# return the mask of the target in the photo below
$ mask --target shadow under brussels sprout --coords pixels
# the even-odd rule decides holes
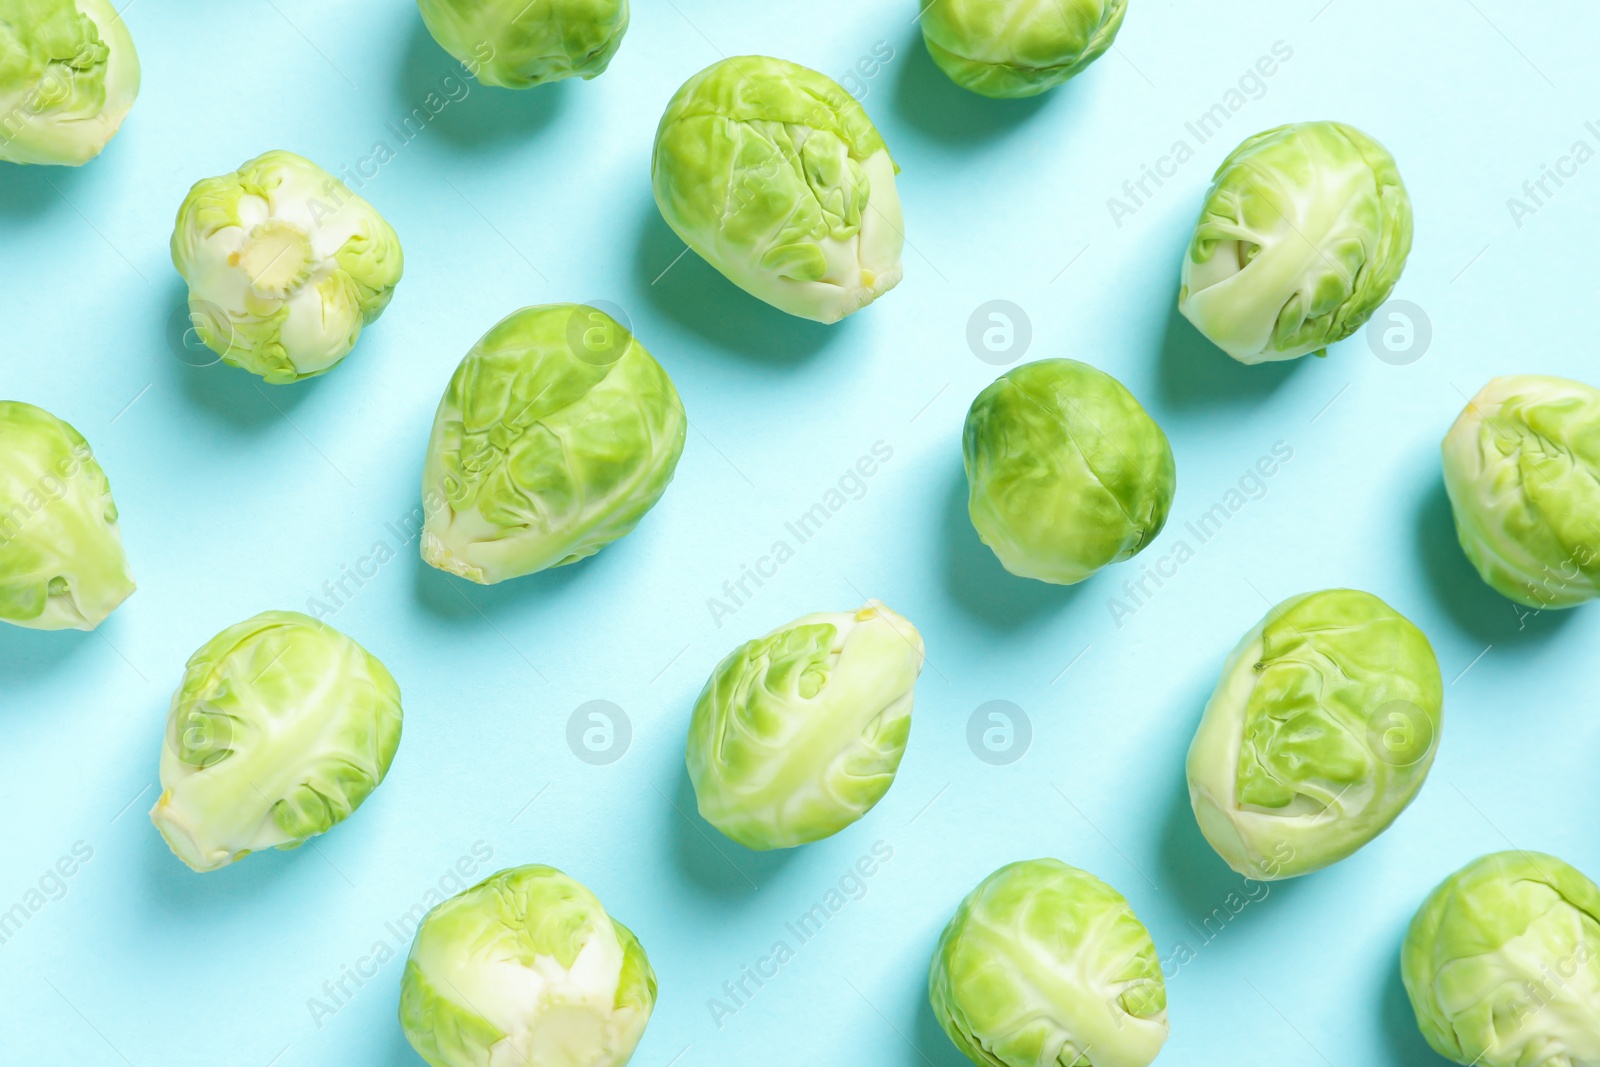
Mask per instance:
[[[1073,92],[1076,80],[1038,95],[1017,99],[991,99],[959,86],[935,65],[923,40],[920,24],[914,23],[910,36],[902,43],[894,61],[899,67],[893,89],[893,106],[896,114],[920,131],[939,139],[957,143],[987,140],[1002,136],[1041,110],[1053,95]]]
[[[98,640],[93,634],[77,630],[45,631],[31,629],[0,622],[0,678],[5,679],[8,687],[24,685],[63,669],[66,662],[77,654],[89,643]],[[112,623],[109,619],[100,626],[109,628]]]
[[[70,206],[65,199],[65,190],[77,181],[86,168],[15,164],[0,161],[0,217],[22,219],[40,214],[55,207],[71,211]]]
[[[1422,1035],[1403,982],[1400,963],[1400,946],[1405,935],[1405,927],[1395,931],[1395,949],[1388,962],[1381,986],[1382,998],[1380,1010],[1387,1054],[1381,1063],[1395,1067],[1440,1067],[1451,1062],[1433,1051]]]
[[[1293,375],[1319,357],[1307,356],[1294,360],[1248,365],[1238,362],[1200,333],[1178,309],[1177,292],[1173,291],[1167,304],[1168,314],[1160,352],[1160,395],[1164,404],[1172,406],[1208,406],[1223,403],[1258,403],[1266,400]],[[1181,250],[1172,262],[1179,263],[1183,254]]]
[[[727,837],[700,816],[695,792],[684,760],[679,757],[675,791],[671,804],[665,806],[665,816],[670,822],[674,857],[679,867],[701,889],[723,898],[748,898],[764,886],[799,853],[799,848],[780,849],[762,852],[749,849]]]
[[[754,361],[775,366],[793,365],[817,354],[852,328],[853,315],[832,326],[788,314],[741,290],[685,244],[664,221],[652,195],[644,198],[634,263],[636,285],[664,315],[715,346]],[[892,290],[880,299],[893,300],[896,294]],[[854,314],[871,314],[871,306]]]
[[[927,959],[923,961],[922,972],[923,976],[912,1042],[913,1048],[906,1049],[905,1067],[926,1067],[931,1064],[935,1067],[971,1067],[971,1062],[946,1035],[933,1009],[927,990],[926,972],[937,943],[937,933],[927,944]]]
[[[968,513],[968,481],[959,460],[955,465],[941,518],[945,588],[964,610],[997,628],[1010,631],[1026,626],[1043,614],[1062,610],[1096,579],[1092,578],[1075,585],[1063,586],[1014,575],[1005,570],[992,550],[981,541]]]
[[[1476,639],[1487,644],[1506,645],[1546,639],[1568,622],[1579,608],[1536,611],[1507,599],[1483,581],[1458,544],[1453,513],[1441,474],[1434,479],[1417,512],[1416,549],[1432,590],[1456,625]]]
[[[572,83],[570,79],[522,90],[482,85],[434,40],[413,5],[410,15],[413,27],[401,65],[396,71],[394,116],[386,128],[374,133],[398,155],[415,138],[424,138],[436,131],[457,146],[473,147],[526,140],[551,124],[558,116]]]

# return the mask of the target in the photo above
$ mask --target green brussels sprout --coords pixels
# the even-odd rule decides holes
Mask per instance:
[[[1178,309],[1208,338],[1242,364],[1287,360],[1324,350],[1359,329],[1394,290],[1412,245],[1412,207],[1393,157],[1375,140],[1347,124],[1319,121],[1277,127],[1247,139],[1227,157],[1216,172],[1183,266]]]
[[[134,103],[140,87],[140,65],[129,30],[110,0],[0,0],[0,160],[16,163],[79,166],[98,156],[120,127]]]
[[[434,567],[486,585],[584,559],[630,532],[661,497],[672,478],[684,445],[687,423],[681,401],[667,373],[625,328],[604,312],[586,305],[554,304],[520,309],[497,324],[475,345],[456,370],[437,410],[424,468],[422,558]]]
[[[1493,378],[1466,406],[1443,441],[1444,478],[1462,548],[1485,582],[1504,596],[1535,609],[1571,607],[1600,595],[1600,389],[1557,377],[1524,375]]]
[[[352,814],[385,777],[401,737],[402,715],[398,685],[381,663],[354,641],[325,623],[295,612],[269,611],[227,628],[191,656],[171,705],[160,764],[161,795],[149,815],[174,853],[196,872],[213,871],[263,848],[292,849],[325,832]]]
[[[1011,574],[1057,584],[1079,583],[1107,564],[1126,560],[1144,549],[1165,526],[1175,488],[1175,462],[1166,435],[1118,380],[1087,364],[1070,359],[1046,359],[1015,367],[982,390],[969,408],[963,434],[963,460],[969,484],[969,515],[980,537]]]
[[[860,819],[882,798],[892,784],[909,736],[914,686],[925,660],[922,637],[908,621],[873,599],[858,611],[809,614],[737,648],[717,665],[695,704],[685,757],[701,815],[731,839],[756,850],[787,848],[829,837]]]
[[[1238,873],[1264,882],[1316,871],[1354,853],[1388,827],[1418,794],[1432,764],[1441,728],[1442,683],[1436,657],[1424,633],[1380,599],[1363,591],[1336,589],[1294,596],[1273,608],[1236,646],[1208,703],[1187,757],[1188,792],[1200,829],[1215,850]]]
[[[953,1043],[979,1067],[1144,1067],[1153,1061],[1168,1037],[1167,1000],[1160,960],[1149,933],[1120,893],[1093,875],[1051,858],[1012,863],[992,873],[963,900],[938,942],[930,968],[929,993],[934,1015]]]
[[[659,124],[652,157],[652,179],[656,202],[667,223],[687,245],[743,290],[792,315],[831,324],[870,303],[900,282],[903,221],[895,183],[896,165],[862,106],[831,78],[797,64],[761,55],[723,59],[690,78],[671,100]]]
[[[40,408],[22,402],[0,401],[0,620],[27,628],[92,630],[135,590],[117,523],[118,514],[107,479],[84,438],[73,427]]]
[[[629,23],[629,0],[418,0],[423,20],[435,40],[483,84],[520,90],[576,76],[589,80],[604,72],[620,45]]]
[[[1481,857],[1446,879],[1430,894],[1411,923],[1402,951],[1401,974],[1423,1035],[1433,1050],[1455,1062],[1483,1067],[1585,1067],[1600,1063],[1600,886],[1558,858],[1538,853],[1508,851]]]
[[[924,42],[935,64],[959,86],[991,98],[1018,98],[1036,95],[1069,81],[1112,46],[1126,13],[1126,0],[1065,0],[1047,5],[1024,0],[933,0],[922,9],[921,20]]]
[[[242,165],[237,172],[196,182],[180,208],[171,242],[172,263],[188,284],[190,316],[199,337],[228,364],[245,369],[276,385],[326,373],[352,350],[364,326],[376,320],[388,304],[403,271],[403,254],[396,234],[373,207],[327,171],[301,156],[282,150],[268,152]]]
[[[608,916],[598,899],[577,881],[549,866],[526,865],[497,873],[430,910],[419,927],[404,971],[398,1019],[415,1052],[433,1067],[620,1067],[628,1062],[649,1021],[657,993],[656,978],[643,948],[629,929]]]

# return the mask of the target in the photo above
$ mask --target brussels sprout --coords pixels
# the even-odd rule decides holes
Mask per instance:
[[[1365,592],[1338,589],[1298,595],[1276,606],[1236,645],[1208,704],[1186,760],[1190,799],[1201,830],[1218,854],[1239,874],[1265,881],[1307,874],[1349,856],[1386,829],[1417,795],[1432,765],[1441,728],[1442,682],[1434,653],[1424,633],[1378,598]]]
[[[1436,1052],[1458,1063],[1490,1067],[1585,1067],[1600,1063],[1600,888],[1576,869],[1551,855],[1508,851],[1481,857],[1444,881],[1429,896],[1413,920],[1402,949],[1402,976],[1424,1038]]]
[[[1160,961],[1150,935],[1123,896],[1095,876],[1052,858],[1010,863],[991,874],[964,899],[939,940],[930,968],[929,985],[933,1013],[954,1044],[979,1067],[1143,1067],[1154,1060],[1168,1036],[1167,1001]]]
[[[196,872],[212,871],[263,848],[293,849],[351,815],[385,777],[401,737],[402,716],[398,686],[383,665],[354,641],[326,624],[295,612],[270,611],[225,629],[193,654],[171,705],[160,764],[161,796],[149,815],[174,853]]]
[[[422,557],[433,567],[488,585],[587,558],[629,532],[661,497],[672,478],[684,444],[687,423],[680,399],[667,373],[623,326],[600,310],[585,305],[555,304],[520,309],[493,327],[460,363],[439,406],[428,449],[423,480],[424,522]]]
[[[665,220],[683,241],[740,288],[790,314],[831,324],[868,304],[900,282],[903,223],[894,177],[898,170],[878,132],[859,103],[830,78],[797,64],[762,56],[742,56],[721,60],[689,79],[671,100],[659,124],[651,162],[655,200]]]
[[[576,76],[591,79],[604,72],[620,45],[629,23],[629,0],[418,0],[423,19],[433,38],[483,84],[516,89],[523,89]]]
[[[598,899],[576,880],[549,866],[527,865],[502,871],[430,910],[418,930],[404,971],[399,1017],[408,1042],[433,1067],[620,1067],[629,1060],[648,1023],[656,999],[657,983],[643,947],[629,929],[608,916]]]
[[[244,164],[237,172],[196,182],[179,210],[170,248],[174,265],[189,286],[189,311],[199,337],[225,361],[279,385],[326,373],[352,350],[364,326],[379,318],[401,277],[404,261],[397,236],[375,209],[338,179],[305,158],[286,151],[271,151]]]
[[[1571,607],[1600,595],[1600,389],[1557,377],[1525,375],[1494,378],[1469,402],[1443,441],[1444,478],[1461,546],[1485,582],[1510,599],[1535,609]]]
[[[129,30],[110,0],[0,0],[0,160],[24,164],[81,165],[96,157],[115,134],[135,102],[140,86],[140,66]]]
[[[963,431],[963,459],[969,485],[969,515],[979,535],[1010,573],[1057,584],[1076,584],[1108,564],[1125,560],[1143,550],[1165,526],[1175,488],[1175,463],[1166,435],[1118,380],[1087,364],[1065,358],[1024,363],[994,381],[972,402]]]
[[[787,848],[829,837],[860,819],[882,798],[892,783],[909,737],[914,685],[926,658],[921,636],[908,621],[873,599],[858,611],[809,614],[737,648],[719,663],[696,701],[685,756],[701,816],[732,839],[754,850]]]
[[[1045,5],[1028,0],[932,0],[921,12],[923,39],[934,62],[958,85],[993,99],[1035,96],[1070,80],[1112,46],[1126,12],[1126,0],[1067,0]]]
[[[28,628],[92,630],[136,589],[121,541],[116,509],[107,479],[83,437],[73,427],[40,408],[22,402],[0,401],[0,620]]]
[[[1248,138],[1225,159],[1215,175],[1183,265],[1179,309],[1201,332],[1236,360],[1248,364],[1292,359],[1324,349],[1358,330],[1390,295],[1403,269],[1412,244],[1412,208],[1394,160],[1380,144],[1350,125],[1320,121],[1278,127]]]

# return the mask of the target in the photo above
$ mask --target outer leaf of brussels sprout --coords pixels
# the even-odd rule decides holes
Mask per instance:
[[[717,666],[695,705],[685,757],[702,816],[729,837],[752,849],[786,848],[825,838],[857,821],[881,799],[892,783],[908,739],[914,686],[925,659],[921,636],[910,623],[875,600],[856,612],[810,614],[736,649]]]
[[[967,415],[963,437],[963,459],[969,483],[969,514],[979,535],[1010,573],[1058,584],[1076,584],[1107,564],[1131,558],[1149,544],[1165,525],[1175,487],[1175,462],[1165,434],[1120,382],[1087,364],[1063,358],[1023,364],[997,379],[975,399]]]
[[[1047,4],[1031,0],[934,0],[923,9],[920,18],[925,43],[935,63],[958,85],[993,99],[1034,96],[1071,79],[1112,46],[1126,12],[1126,0],[1061,0]]]
[[[81,165],[96,157],[119,128],[138,95],[141,69],[128,28],[109,0],[0,0],[0,160],[26,164]]]
[[[325,373],[351,352],[364,326],[376,320],[387,305],[403,272],[403,254],[396,234],[372,206],[319,166],[289,151],[271,151],[244,164],[237,172],[196,182],[180,208],[171,242],[172,262],[189,286],[189,309],[198,334],[225,362],[257,374],[269,383],[282,384]]]
[[[0,620],[28,628],[92,630],[136,589],[122,544],[109,483],[82,436],[74,428],[44,410],[25,403],[0,400]]]
[[[1201,332],[1235,359],[1247,364],[1290,359],[1321,350],[1355,332],[1388,297],[1403,270],[1412,242],[1412,206],[1393,159],[1381,145],[1352,126],[1323,121],[1281,126],[1246,139],[1218,168],[1183,265],[1179,308]]]
[[[628,1061],[648,1022],[657,994],[656,980],[645,953],[631,931],[609,917],[593,893],[551,866],[529,865],[502,871],[430,910],[417,932],[404,973],[399,1018],[410,1045],[433,1067],[558,1067],[620,1067]]]
[[[584,559],[628,533],[665,492],[682,452],[687,424],[680,399],[668,375],[628,331],[603,312],[585,305],[559,304],[520,309],[489,330],[460,364],[438,408],[425,464],[423,557],[430,565],[486,585]],[[592,352],[581,339],[599,334],[606,341]]]
[[[1442,683],[1435,655],[1422,632],[1377,597],[1355,590],[1331,590],[1292,597],[1271,610],[1241,641],[1230,656],[1188,753],[1187,770],[1191,801],[1203,834],[1235,871],[1257,880],[1281,879],[1315,871],[1352,854],[1388,827],[1418,793],[1432,764],[1441,729]]]
[[[523,89],[576,76],[589,80],[604,72],[620,45],[629,23],[629,0],[417,0],[425,23],[435,40],[484,85]]]
[[[898,170],[862,106],[832,79],[797,64],[762,56],[740,56],[719,61],[688,80],[671,100],[658,127],[652,161],[654,196],[665,220],[683,241],[742,289],[788,313],[831,324],[891,290],[902,276],[903,221],[894,176]]]
[[[1508,851],[1481,857],[1444,881],[1429,896],[1412,921],[1402,952],[1402,976],[1423,1035],[1434,1050],[1457,1063],[1493,1067],[1569,1067],[1600,1063],[1600,887],[1557,857],[1537,853]]]
[[[963,1053],[981,1067],[1144,1067],[1154,1060],[1168,1036],[1165,987],[1159,959],[1150,935],[1121,894],[1094,876],[1053,858],[1007,864],[989,876],[964,899],[939,940],[929,973],[930,1002],[941,1027]]]
[[[294,848],[346,819],[384,779],[400,739],[402,716],[398,687],[384,666],[354,641],[324,623],[294,612],[270,611],[222,631],[192,656],[170,710],[160,770],[163,791],[150,816],[175,854],[197,872],[215,870],[264,847]]]
[[[1535,609],[1571,607],[1600,595],[1600,389],[1556,377],[1526,375],[1494,378],[1465,408],[1443,442],[1444,477],[1462,548],[1485,581],[1504,596]]]

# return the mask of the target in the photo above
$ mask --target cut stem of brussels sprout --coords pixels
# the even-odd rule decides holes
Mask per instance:
[[[619,48],[629,23],[629,0],[418,0],[423,20],[434,39],[484,85],[523,89],[576,76],[589,80],[603,73]]]
[[[1403,270],[1412,242],[1412,207],[1393,158],[1380,144],[1352,126],[1322,120],[1278,127],[1246,139],[1217,170],[1183,264],[1179,308],[1198,330],[1236,360],[1248,364],[1291,359],[1322,350],[1358,330],[1390,295]]]
[[[904,226],[894,180],[898,169],[862,106],[832,79],[802,66],[761,55],[723,59],[690,78],[671,100],[659,124],[652,159],[652,181],[657,204],[668,225],[706,261],[747,292],[788,313],[826,323],[835,322],[873,301],[900,282]]]
[[[117,523],[118,514],[107,479],[83,437],[73,427],[40,408],[22,402],[0,401],[0,620],[28,628],[93,630],[135,590]]]
[[[267,612],[222,631],[193,655],[172,702],[160,764],[161,796],[149,815],[174,853],[196,872],[213,871],[264,847],[294,848],[347,818],[384,779],[400,740],[402,716],[398,686],[383,665],[354,641],[325,624],[296,612]]]
[[[339,180],[302,156],[274,150],[246,163],[237,172],[196,182],[180,208],[170,245],[174,265],[189,287],[189,315],[198,335],[223,361],[258,375],[269,383],[283,384],[326,373],[353,349],[363,328],[375,321],[386,307],[403,272],[403,256],[397,236],[376,210]]]
[[[1160,960],[1148,932],[1123,896],[1093,875],[1051,858],[1007,864],[986,878],[962,902],[940,938],[930,967],[929,996],[936,1019],[955,1045],[979,1067],[1145,1067],[1154,1060],[1168,1037],[1167,1001]]]
[[[1600,596],[1600,390],[1579,382],[1548,376],[1520,375],[1492,379],[1466,406],[1442,443],[1444,478],[1462,548],[1485,582],[1506,597],[1533,609],[1568,608]]]
[[[135,102],[140,86],[140,66],[129,30],[110,0],[0,0],[0,160],[24,164],[81,165],[96,157],[116,133]]]
[[[1129,559],[1149,545],[1165,525],[1175,488],[1175,461],[1165,434],[1120,382],[1086,363],[1051,358],[1016,367],[989,385],[971,404],[963,432],[963,460],[969,484],[968,513],[980,537],[1010,573],[1057,584],[1077,584],[1108,564]]]
[[[627,329],[601,310],[586,305],[556,304],[520,309],[492,328],[460,363],[438,408],[425,463],[422,493],[426,518],[421,553],[429,565],[485,585],[582,560],[631,531],[667,489],[682,451],[688,420],[669,376]]]
[[[685,756],[701,815],[727,836],[753,850],[787,848],[828,837],[858,820],[880,800],[892,783],[909,735],[914,685],[926,658],[921,636],[909,622],[876,600],[856,612],[812,613],[740,647],[720,662],[696,701]]]
[[[1227,661],[1188,753],[1189,796],[1201,830],[1216,852],[1238,873],[1263,882],[1309,873],[1349,856],[1386,829],[1417,795],[1432,764],[1441,730],[1442,682],[1434,652],[1422,632],[1377,597],[1355,590],[1331,590],[1292,597],[1272,609],[1240,642]]]
[[[408,1042],[433,1067],[620,1067],[628,1062],[649,1021],[657,993],[656,979],[642,946],[629,929],[608,916],[598,899],[578,882],[550,866],[530,865],[502,871],[430,910],[418,929],[403,976],[399,1017]]]
[[[1434,1051],[1460,1064],[1481,1067],[1574,1067],[1600,1063],[1600,890],[1591,879],[1556,857],[1534,852],[1510,851],[1483,856],[1446,879],[1429,896],[1412,921],[1402,949],[1401,974],[1423,1035]]]
[[[961,87],[991,98],[1019,98],[1037,95],[1070,80],[1111,47],[1126,14],[1126,0],[1057,0],[1046,5],[1029,0],[933,0],[921,9],[920,18],[925,44],[936,65]]]

